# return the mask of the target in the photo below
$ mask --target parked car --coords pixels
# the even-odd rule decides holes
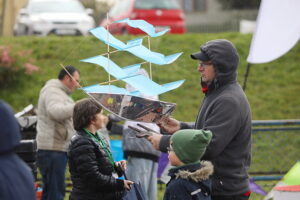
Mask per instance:
[[[85,9],[81,2],[77,0],[29,0],[26,6],[20,10],[15,22],[14,29],[14,35],[36,35],[45,36],[49,34],[64,35],[88,35],[88,30],[95,27],[95,23],[94,19],[90,15],[94,12],[90,9]]]
[[[107,26],[109,23],[109,31],[114,34],[142,34],[143,32],[138,29],[130,27],[124,23],[112,23],[113,21],[120,20],[126,18],[133,20],[137,19],[141,19],[146,21],[156,27],[157,31],[161,31],[161,30],[166,28],[170,28],[170,33],[178,34],[182,34],[186,32],[185,25],[185,20],[183,11],[176,0],[121,0],[112,7],[108,14],[108,19],[104,19],[100,24],[102,26]]]

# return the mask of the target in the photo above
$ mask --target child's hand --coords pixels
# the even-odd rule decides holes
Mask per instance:
[[[131,185],[135,182],[128,180],[124,180],[124,188],[128,190],[129,190],[131,189]]]

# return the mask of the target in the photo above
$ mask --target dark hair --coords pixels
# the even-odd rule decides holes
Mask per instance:
[[[67,70],[68,71],[70,75],[71,75],[75,74],[73,73],[77,71],[79,74],[79,72],[75,67],[71,66],[65,66],[65,69],[61,69],[61,70],[58,75],[58,79],[61,80],[67,75],[69,74],[65,71]]]
[[[73,121],[74,129],[78,131],[84,129],[82,128],[86,128],[91,122],[91,121],[95,119],[95,115],[101,112],[102,108],[94,99],[89,98],[85,98],[77,102],[74,107],[73,114]]]

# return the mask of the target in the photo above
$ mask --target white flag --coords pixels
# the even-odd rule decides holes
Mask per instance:
[[[300,0],[262,0],[261,3],[257,20],[256,30],[253,36],[249,55],[247,59],[248,63],[264,63],[272,61],[278,58],[288,52],[298,41],[300,37]]]

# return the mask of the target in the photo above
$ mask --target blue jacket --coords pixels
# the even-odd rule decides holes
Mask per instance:
[[[36,198],[34,188],[34,179],[29,167],[17,156],[14,152],[15,147],[19,144],[21,138],[18,124],[10,107],[2,101],[0,101],[0,200],[35,200]]]
[[[211,163],[207,161],[202,161],[200,165],[200,163],[181,166],[176,168],[172,168],[169,172],[169,176],[171,176],[171,179],[167,185],[166,192],[165,190],[164,200],[211,200],[211,181],[209,177],[213,172],[213,167]]]

